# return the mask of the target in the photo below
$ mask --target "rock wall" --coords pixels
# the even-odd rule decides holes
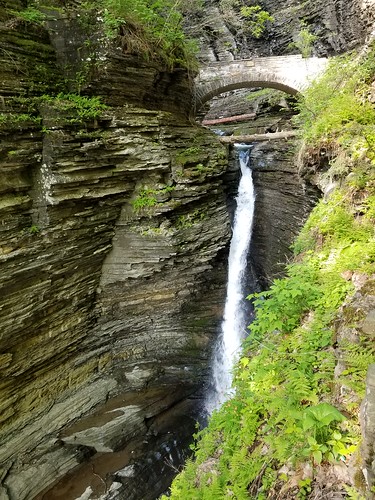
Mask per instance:
[[[343,305],[340,316],[335,325],[336,354],[337,362],[335,369],[335,381],[338,387],[336,398],[346,407],[350,408],[354,404],[361,405],[359,418],[361,426],[362,436],[360,451],[360,463],[350,464],[353,476],[353,482],[360,490],[368,492],[368,498],[374,497],[370,492],[375,484],[375,452],[374,448],[375,426],[375,416],[374,409],[375,399],[374,388],[375,364],[371,362],[373,358],[373,351],[375,331],[375,277],[355,272],[348,271],[344,278],[354,286],[355,292],[348,302]],[[363,395],[363,400],[359,399],[356,383],[352,381],[355,375],[363,381],[366,376],[366,391]],[[356,365],[352,362],[359,359],[364,360]],[[350,351],[347,346],[351,346]]]
[[[96,35],[85,33],[74,10],[47,8],[48,29],[30,23],[10,13],[25,8],[22,1],[12,0],[0,8],[1,65],[0,92],[0,229],[1,233],[0,434],[0,499],[69,498],[107,493],[112,497],[151,500],[166,487],[182,457],[177,451],[190,439],[207,375],[210,347],[222,314],[226,281],[225,256],[230,234],[226,192],[233,193],[233,172],[226,175],[227,153],[209,131],[190,123],[187,117],[191,104],[191,77],[180,69],[171,73],[123,52],[114,44],[102,44]],[[251,261],[263,285],[279,269],[296,226],[310,207],[310,198],[291,164],[291,146],[279,143],[254,147],[253,160],[258,206],[253,242],[260,250]],[[75,110],[51,99],[34,99],[58,93],[61,89],[84,96],[101,96],[107,107],[88,119]],[[95,45],[96,62],[92,65],[90,43]],[[278,49],[282,54],[289,40],[283,38]],[[221,57],[232,57],[227,45]],[[249,53],[239,45],[236,55]]]
[[[251,152],[251,159],[256,197],[254,226],[250,252],[250,263],[261,286],[266,287],[273,278],[284,275],[285,265],[291,256],[291,245],[316,202],[318,198],[318,191],[301,177],[298,172],[296,154],[297,141],[290,140],[277,140],[255,144]]]
[[[168,73],[107,46],[104,63],[81,84],[84,95],[101,95],[108,107],[94,118],[86,119],[59,101],[33,98],[50,93],[64,71],[64,62],[81,47],[71,48],[67,40],[76,29],[73,19],[55,12],[48,31],[23,21],[1,8],[1,138],[0,187],[1,274],[0,397],[1,404],[0,499],[74,498],[89,490],[99,494],[112,488],[127,498],[153,498],[165,488],[180,459],[175,448],[191,436],[207,371],[210,343],[222,314],[226,278],[224,256],[230,233],[223,176],[226,166],[226,151],[206,129],[190,124],[186,117],[190,81],[185,72]],[[12,8],[23,9],[23,4],[14,0]],[[139,488],[141,474],[144,491]]]
[[[262,8],[270,13],[275,20],[271,23],[267,23],[266,30],[258,40],[246,32],[244,20],[240,18],[237,11],[224,2],[222,9],[216,0],[207,3],[205,15],[200,16],[194,25],[195,33],[199,25],[202,53],[202,61],[206,62],[231,60],[258,56],[281,55],[300,52],[296,45],[303,21],[317,38],[312,45],[312,55],[323,57],[347,51],[364,43],[374,29],[375,13],[375,5],[374,0],[350,0],[346,2],[342,0],[316,1],[311,0],[303,2],[292,0],[283,1],[277,0],[264,0],[261,4]]]

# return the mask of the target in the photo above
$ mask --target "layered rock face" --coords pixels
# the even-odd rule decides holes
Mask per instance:
[[[191,80],[182,69],[170,73],[106,45],[97,52],[98,64],[91,65],[89,46],[73,11],[65,16],[60,9],[49,9],[49,31],[16,18],[0,6],[1,66],[0,132],[1,136],[0,190],[1,271],[0,400],[1,404],[0,499],[68,498],[109,493],[109,498],[154,499],[165,487],[181,457],[176,450],[184,446],[192,432],[208,370],[210,347],[222,315],[226,282],[225,255],[230,235],[226,182],[233,193],[232,176],[225,173],[227,165],[226,151],[211,133],[186,119],[191,105]],[[260,211],[256,217],[253,242],[259,249],[259,259],[251,261],[263,283],[280,268],[275,265],[284,258],[295,221],[293,209],[301,216],[311,206],[291,161],[290,145],[280,142],[264,151],[261,145],[254,147],[253,161]],[[101,96],[108,107],[88,119],[77,111],[51,99],[32,100],[55,89],[66,77],[64,84],[89,96]],[[21,11],[24,2],[11,0],[8,8]]]
[[[276,277],[283,275],[285,271],[285,264],[291,256],[290,246],[295,238],[317,200],[319,192],[299,176],[295,156],[296,141],[276,140],[265,143],[258,143],[254,145],[251,154],[251,158],[256,195],[255,215],[251,248],[249,259],[258,281],[261,287],[265,287]]]
[[[194,27],[201,26],[200,35],[203,61],[221,61],[246,58],[256,56],[282,55],[299,52],[298,43],[299,36],[303,23],[316,38],[311,45],[313,55],[323,57],[337,54],[357,47],[364,43],[373,30],[375,5],[373,0],[350,0],[345,2],[341,0],[317,1],[300,2],[295,0],[289,0],[281,2],[277,0],[264,0],[261,5],[263,9],[268,11],[274,18],[273,23],[268,23],[262,36],[258,39],[254,38],[245,27],[246,23],[227,3],[223,2],[221,8],[218,1],[209,2],[206,6],[205,15],[201,17]]]
[[[1,404],[0,499],[75,498],[90,489],[100,494],[111,488],[124,498],[154,498],[166,485],[179,459],[174,449],[192,433],[200,395],[208,370],[209,347],[222,313],[226,280],[223,256],[230,234],[223,177],[226,166],[226,151],[208,131],[189,123],[186,117],[189,81],[180,71],[171,76],[119,52],[107,52],[105,70],[98,71],[88,87],[91,93],[105,95],[108,107],[101,115],[88,121],[55,102],[45,99],[28,113],[23,110],[32,97],[47,92],[49,81],[58,77],[55,48],[60,59],[68,55],[59,26],[68,24],[68,18],[60,19],[51,40],[46,31],[2,14],[1,35],[3,39],[1,153],[1,297],[0,398]],[[65,476],[64,481],[47,493],[50,485]],[[144,490],[139,487],[141,474]],[[14,1],[15,9],[23,6]]]

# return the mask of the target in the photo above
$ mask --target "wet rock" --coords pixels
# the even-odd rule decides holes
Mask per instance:
[[[255,215],[250,253],[250,263],[261,285],[265,286],[276,276],[283,274],[285,264],[291,256],[290,246],[309,214],[317,199],[317,191],[300,177],[296,164],[294,140],[279,140],[255,144],[251,151],[251,158],[256,196],[255,209]]]

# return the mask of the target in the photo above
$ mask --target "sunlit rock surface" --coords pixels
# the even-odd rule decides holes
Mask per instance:
[[[49,87],[63,71],[63,62],[76,56],[79,47],[71,47],[64,35],[78,45],[80,38],[67,17],[54,22],[50,32],[15,19],[0,9],[3,21],[1,28],[2,52],[1,103],[4,120],[1,124],[0,202],[1,316],[0,352],[1,450],[0,499],[32,499],[39,494],[45,498],[77,498],[88,488],[101,495],[112,483],[127,483],[122,494],[127,498],[153,498],[165,488],[183,458],[179,453],[193,433],[203,387],[207,377],[210,348],[222,311],[226,281],[224,257],[230,234],[223,177],[226,167],[226,151],[210,132],[188,122],[186,110],[189,102],[189,77],[184,71],[170,74],[108,48],[104,65],[82,92],[100,95],[109,107],[96,119],[77,121],[73,111],[62,110],[47,100],[26,114],[24,98],[49,93]],[[141,474],[145,490],[138,488]],[[16,0],[12,8],[24,8]],[[56,482],[56,490],[45,493]]]

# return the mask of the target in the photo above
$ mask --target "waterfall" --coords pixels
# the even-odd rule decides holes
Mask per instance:
[[[245,335],[247,321],[245,317],[243,304],[244,296],[244,279],[246,270],[247,256],[251,237],[255,199],[251,169],[249,167],[249,146],[235,145],[240,163],[241,175],[236,201],[237,205],[234,218],[233,229],[228,261],[228,274],[227,293],[221,332],[214,353],[212,367],[212,386],[207,396],[205,406],[208,414],[219,407],[223,402],[231,396],[232,369],[239,354],[241,342]]]

